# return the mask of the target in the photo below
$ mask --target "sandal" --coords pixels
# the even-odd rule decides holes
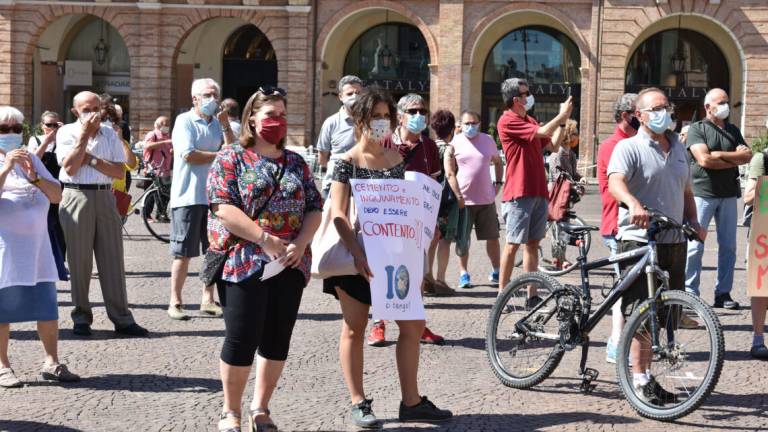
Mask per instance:
[[[241,432],[241,428],[240,425],[241,421],[241,417],[239,413],[232,411],[227,412],[220,413],[220,418],[218,424],[218,432]],[[237,420],[237,426],[227,426],[225,422],[231,418]],[[222,425],[223,422],[226,425]]]
[[[259,409],[250,409],[250,432],[278,432],[277,426],[273,423],[257,423],[254,421],[254,417],[259,415],[263,415],[270,416],[270,409]]]

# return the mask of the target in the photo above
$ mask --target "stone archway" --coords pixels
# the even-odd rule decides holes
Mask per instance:
[[[336,13],[319,32],[316,47],[319,54],[316,67],[318,71],[315,90],[318,95],[320,109],[316,110],[315,119],[316,124],[321,124],[323,119],[339,108],[338,101],[336,94],[336,82],[344,74],[344,64],[349,50],[354,42],[364,33],[373,27],[387,23],[398,23],[412,25],[419,29],[429,49],[429,60],[430,64],[434,63],[438,57],[436,39],[429,27],[422,19],[407,7],[398,2],[384,0],[366,1],[364,5],[354,4],[347,6]],[[435,76],[434,72],[430,72],[430,80],[434,82]]]

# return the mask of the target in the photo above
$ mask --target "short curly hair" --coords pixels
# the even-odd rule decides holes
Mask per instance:
[[[441,109],[432,114],[430,121],[430,126],[436,133],[437,137],[444,140],[449,137],[455,128],[456,120],[451,111],[443,109]]]

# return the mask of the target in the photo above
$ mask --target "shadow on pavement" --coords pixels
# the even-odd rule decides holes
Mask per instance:
[[[4,420],[0,419],[0,431],[11,431],[15,432],[34,431],[45,431],[68,432],[80,432],[80,430],[60,425],[51,425],[47,423],[42,423],[30,421]]]
[[[67,384],[67,389],[81,389],[138,392],[147,393],[213,393],[222,391],[222,385],[219,379],[188,377],[178,377],[153,374],[110,374],[99,376],[84,376],[81,382]],[[48,385],[48,383],[37,384],[33,383],[29,386]]]
[[[71,328],[60,328],[59,335],[59,340],[69,341],[73,340],[80,341],[99,341],[115,339],[118,340],[132,338],[116,334],[113,330],[102,330],[92,329],[92,336],[80,336],[73,334]],[[183,331],[155,332],[149,327],[150,334],[147,339],[153,339],[171,337],[209,337],[224,338],[224,330],[195,330]],[[39,339],[36,330],[11,330],[11,340],[27,341]]]
[[[424,307],[427,309],[436,309],[459,310],[490,310],[493,306],[490,304],[470,304],[456,303],[458,304],[450,303],[433,303],[425,302]]]
[[[297,320],[323,321],[336,321],[342,319],[342,315],[338,313],[298,313]]]
[[[589,430],[589,426],[596,425],[615,425],[635,423],[639,423],[641,419],[612,415],[603,415],[592,412],[569,412],[567,413],[545,414],[481,414],[455,415],[450,421],[443,423],[438,423],[428,430],[441,431],[474,430],[536,431],[552,428],[554,426],[560,426],[579,423],[584,425],[584,430]],[[404,427],[387,427],[386,430],[399,431],[424,431],[424,427]]]

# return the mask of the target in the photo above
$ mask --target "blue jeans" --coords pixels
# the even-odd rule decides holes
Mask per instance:
[[[715,218],[718,247],[717,281],[715,285],[715,296],[727,294],[732,290],[736,258],[737,206],[737,197],[716,198],[695,197],[698,218],[698,222],[703,228],[707,229],[713,217]],[[686,270],[686,291],[696,295],[700,295],[699,285],[702,266],[702,258],[704,251],[704,244],[696,241],[688,242]]]

